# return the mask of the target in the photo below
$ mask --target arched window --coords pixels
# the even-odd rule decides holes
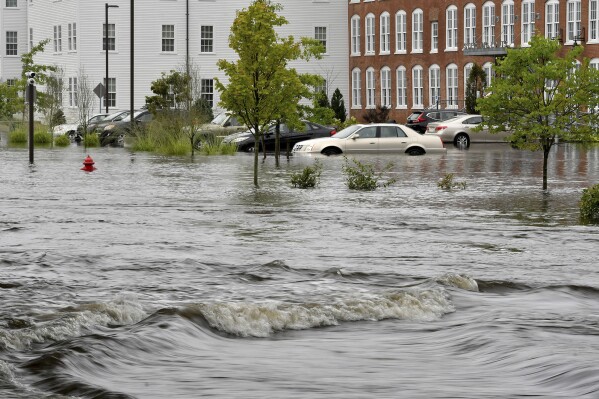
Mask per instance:
[[[505,0],[502,4],[501,20],[502,20],[501,32],[502,38],[502,46],[512,46],[514,43],[514,4],[513,0]]]
[[[464,96],[466,97],[467,86],[469,77],[471,72],[474,65],[473,63],[469,63],[464,66]]]
[[[440,66],[434,64],[429,67],[429,102],[431,106],[437,105],[440,100],[441,79],[440,72]]]
[[[522,9],[522,20],[521,33],[522,45],[527,45],[531,39],[534,34],[535,28],[535,4],[534,0],[524,0],[521,5]]]
[[[380,17],[380,54],[390,54],[390,16],[388,12],[383,12]]]
[[[483,6],[483,25],[482,38],[483,44],[492,47],[496,47],[495,40],[495,4],[492,2],[486,2]]]
[[[488,62],[483,65],[483,69],[485,73],[486,76],[485,87],[490,87],[494,74],[493,68],[493,64],[492,62]]]
[[[476,41],[476,8],[474,4],[470,3],[464,7],[464,45],[467,46],[474,45]]]
[[[456,6],[449,6],[446,11],[446,50],[457,51],[458,26],[457,13],[458,10]]]
[[[567,3],[567,27],[566,40],[568,43],[572,43],[576,40],[580,41],[581,31],[581,4],[580,0],[569,0]]]
[[[590,0],[589,3],[589,41],[595,43],[599,41],[599,0]]]
[[[423,68],[419,65],[412,68],[412,78],[413,98],[412,100],[414,108],[423,108],[423,89],[424,91],[423,82]]]
[[[352,108],[358,109],[362,109],[361,100],[361,70],[358,68],[354,68],[352,71]]]
[[[395,14],[396,22],[396,50],[395,48],[396,53],[406,53],[407,24],[407,20],[406,11],[400,10]]]
[[[423,11],[420,9],[416,9],[412,14],[412,53],[418,53],[423,51]]]
[[[549,0],[545,6],[545,37],[552,39],[556,39],[560,37],[559,24],[559,0]]]
[[[391,106],[391,72],[390,68],[385,66],[381,70],[380,75],[381,97],[381,105],[390,108]]]
[[[376,83],[375,76],[375,72],[374,68],[370,67],[366,70],[366,108],[375,108],[376,104],[375,93],[375,87]]]
[[[407,108],[407,83],[406,68],[403,66],[399,66],[396,70],[396,75],[397,97],[397,108]]]
[[[366,54],[374,54],[375,50],[375,18],[374,14],[371,13],[366,16],[365,28],[366,32],[366,51],[365,49]]]
[[[360,17],[361,16],[355,15],[351,17],[351,55],[360,55]]]
[[[451,64],[446,67],[446,88],[447,108],[458,108],[458,68],[456,64]]]

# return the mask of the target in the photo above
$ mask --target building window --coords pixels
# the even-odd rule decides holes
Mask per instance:
[[[214,37],[213,26],[205,26],[205,25],[200,28],[201,35],[200,38],[200,53],[214,53],[213,43]]]
[[[397,99],[397,108],[407,108],[407,84],[406,67],[401,66],[396,69]]]
[[[464,70],[464,97],[468,96],[467,95],[468,81],[469,78],[474,64],[473,63],[469,63],[465,65]]]
[[[446,90],[447,104],[447,108],[457,108],[458,104],[458,67],[454,64],[450,64],[446,69]]]
[[[366,23],[365,27],[366,31],[366,54],[374,54],[375,30],[375,18],[373,14],[368,14],[366,17]]]
[[[381,89],[381,105],[390,108],[391,106],[391,71],[389,67],[383,67],[381,70],[381,83],[380,81]]]
[[[487,2],[483,7],[483,33],[482,40],[484,45],[491,47],[495,47],[495,7],[494,3]]]
[[[527,0],[522,3],[522,29],[521,36],[523,45],[528,44],[534,34],[535,18],[535,5],[534,1]]]
[[[591,60],[589,64],[590,68],[593,68],[599,70],[599,58],[595,58]]]
[[[457,7],[451,5],[446,12],[446,27],[447,31],[446,36],[446,50],[457,51],[457,37],[458,33],[457,18]]]
[[[589,5],[589,37],[590,41],[595,41],[599,40],[599,0],[590,0]]]
[[[214,96],[214,88],[213,79],[201,79],[200,84],[200,97],[207,101],[211,108],[212,106],[213,108]]]
[[[468,4],[464,9],[464,44],[467,46],[473,46],[476,42],[476,7],[472,4]]]
[[[175,52],[175,42],[174,25],[162,25],[162,52]]]
[[[405,11],[400,11],[396,13],[396,53],[406,53],[407,23],[407,17]]]
[[[357,68],[352,71],[352,108],[361,108],[361,70]]]
[[[76,23],[72,23],[68,24],[68,50],[71,51],[76,51],[77,49],[77,34]]]
[[[108,80],[108,84],[106,84],[106,78],[104,78],[104,85],[107,89],[107,95],[104,99],[103,109],[104,108],[108,105],[108,107],[116,107],[116,78],[109,78]]]
[[[5,4],[7,8],[16,7],[17,7],[17,0],[6,0],[6,2]]]
[[[413,108],[423,108],[423,70],[421,66],[417,65],[412,70],[412,77],[413,99]]]
[[[16,79],[7,79],[6,81],[6,85],[9,87],[14,87],[16,84]]]
[[[441,79],[440,74],[440,67],[437,65],[432,65],[429,69],[429,101],[431,106],[437,105],[440,100]]]
[[[376,103],[375,96],[375,83],[376,85],[375,77],[374,68],[371,67],[366,70],[366,108],[375,108]]]
[[[321,78],[318,83],[314,86],[314,93],[324,93],[328,98],[327,81],[326,79],[321,77]]]
[[[103,24],[104,29],[103,44],[103,51],[113,51],[116,49],[115,28],[115,24]]]
[[[319,26],[314,28],[314,38],[319,41],[322,45],[324,49],[324,53],[327,53],[327,27]]]
[[[423,52],[423,13],[421,9],[416,9],[412,15],[412,52]]]
[[[31,51],[33,48],[33,28],[29,28],[29,50]]]
[[[360,55],[360,39],[361,41],[360,34],[360,16],[354,15],[351,19],[351,51],[352,55]]]
[[[77,77],[71,77],[73,78],[69,78],[68,88],[69,100],[69,106],[73,107],[77,107],[78,105],[78,98],[77,91],[78,93],[77,82]]]
[[[438,22],[436,21],[431,23],[431,53],[437,53],[438,49]]]
[[[567,35],[566,40],[569,42],[579,39],[581,31],[581,4],[580,0],[570,0],[567,4]]]
[[[551,0],[546,4],[545,17],[545,23],[546,21],[545,30],[545,37],[555,39],[559,38],[560,34],[559,27],[559,0]]]
[[[493,63],[489,62],[488,62],[483,65],[483,69],[485,73],[485,87],[490,87],[491,83],[492,83],[493,73]]]
[[[385,12],[380,16],[380,54],[390,54],[390,17],[389,13]]]
[[[7,31],[6,34],[6,55],[9,56],[14,55],[18,55],[18,43],[17,39],[18,35],[16,31]]]
[[[512,46],[514,43],[514,4],[512,0],[505,0],[502,5],[502,26],[501,30],[502,34],[502,46]]]
[[[53,37],[54,51],[56,53],[62,52],[62,38],[61,25],[58,25],[53,27],[54,35]]]

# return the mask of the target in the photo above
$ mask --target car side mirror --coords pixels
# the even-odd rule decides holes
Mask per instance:
[[[360,137],[359,133],[357,133],[353,135],[352,138],[353,140],[354,138],[354,140],[359,138]]]

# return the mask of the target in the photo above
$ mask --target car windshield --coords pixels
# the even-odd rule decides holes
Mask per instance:
[[[464,117],[463,115],[461,116],[459,116],[448,119],[442,122],[447,123],[452,123],[461,121]]]
[[[363,127],[363,125],[352,125],[338,132],[332,136],[331,137],[335,138],[339,138],[339,139],[348,137],[356,131]]]
[[[91,119],[87,122],[90,123],[97,122],[102,120],[105,119],[106,115],[97,115],[90,118]]]
[[[225,113],[222,113],[218,115],[210,122],[213,124],[221,125],[225,122],[228,117],[229,116]]]
[[[419,112],[416,112],[418,113],[413,113],[408,117],[408,121],[414,120],[418,119],[418,117],[423,113]]]
[[[146,110],[138,110],[140,111],[135,111],[134,116],[135,119]],[[121,120],[124,122],[129,121],[131,121],[131,116],[130,114]]]
[[[106,120],[112,120],[122,114],[123,114],[123,111],[119,111],[108,115],[108,116],[105,117]]]

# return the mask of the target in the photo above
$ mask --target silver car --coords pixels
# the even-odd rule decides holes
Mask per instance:
[[[435,136],[440,137],[443,142],[452,143],[457,147],[468,148],[470,143],[485,142],[505,142],[511,132],[490,133],[488,129],[474,130],[484,121],[481,115],[468,114],[454,118],[441,122],[429,123],[426,131],[425,136]]]
[[[313,154],[334,155],[346,153],[405,153],[409,155],[422,155],[426,153],[446,153],[442,142],[439,138],[423,135],[403,125],[388,123],[374,123],[372,124],[358,124],[349,126],[330,137],[313,139],[299,142],[293,148],[293,154]]]

